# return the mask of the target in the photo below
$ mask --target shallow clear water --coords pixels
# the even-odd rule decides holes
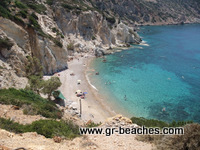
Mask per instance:
[[[98,76],[92,74],[90,77],[92,84],[96,86],[100,93],[106,95],[108,103],[115,104],[115,108],[119,114],[120,113],[128,114],[129,117],[133,116],[158,119],[170,122],[174,120],[192,120],[196,122],[200,122],[200,25],[185,25],[181,26],[155,26],[141,27],[141,32],[139,33],[143,38],[143,40],[150,46],[144,45],[139,45],[124,51],[107,56],[106,57],[107,62],[103,64],[102,58],[94,59],[92,67],[101,74]],[[165,107],[165,111],[161,110]]]

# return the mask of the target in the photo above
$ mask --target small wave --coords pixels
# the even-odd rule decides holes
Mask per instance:
[[[143,47],[137,46],[133,46],[133,48],[142,49],[143,49]]]
[[[98,91],[98,89],[93,85],[91,83],[89,79],[88,75],[86,75],[86,78],[88,82],[91,87]]]
[[[147,41],[142,41],[139,45],[145,46],[149,46],[150,45],[145,42]]]

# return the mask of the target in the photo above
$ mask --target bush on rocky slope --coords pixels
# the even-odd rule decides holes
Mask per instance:
[[[41,115],[47,118],[60,118],[62,117],[62,113],[53,102],[47,100],[34,93],[33,91],[27,90],[19,90],[11,88],[9,89],[1,89],[0,92],[0,104],[13,105],[19,106],[20,107],[25,109],[26,114],[36,115]],[[28,108],[28,109],[25,108],[29,107]]]
[[[36,132],[41,135],[43,135],[48,138],[52,138],[56,136],[67,138],[71,139],[76,137],[79,136],[79,127],[71,122],[67,121],[62,121],[64,120],[59,121],[53,120],[42,120],[36,121],[31,124],[24,125],[17,123],[14,122],[10,120],[2,118],[0,118],[0,128],[7,130],[11,132],[18,133],[32,132]]]
[[[2,47],[3,48],[7,48],[9,50],[13,45],[13,43],[7,38],[1,38],[0,36],[0,51]]]

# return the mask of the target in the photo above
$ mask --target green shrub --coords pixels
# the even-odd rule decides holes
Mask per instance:
[[[14,16],[11,14],[9,8],[8,10],[8,5],[9,5],[11,1],[10,0],[6,1],[5,0],[1,0],[0,3],[0,16],[1,16],[3,17],[11,20],[18,23],[24,24],[23,20],[16,16]],[[22,3],[19,1],[15,1],[15,5],[20,8],[26,8],[26,6]],[[24,16],[24,12],[22,15]]]
[[[30,79],[31,78],[34,76],[38,76],[39,78],[37,79],[42,79],[43,75],[43,68],[41,64],[39,59],[35,57],[27,56],[26,59],[27,57],[27,61],[25,66],[26,76],[26,77]]]
[[[7,48],[9,51],[13,45],[13,44],[7,37],[5,38],[0,38],[0,47],[3,48]]]
[[[24,125],[21,125],[17,123],[15,123],[12,121],[7,119],[1,118],[0,119],[0,128],[3,129],[7,130],[11,132],[19,133],[23,133],[24,129],[25,131]]]
[[[47,0],[46,3],[51,6],[52,4],[53,6],[53,0]]]
[[[184,126],[184,125],[193,123],[193,121],[174,121],[171,123],[167,123],[163,121],[152,119],[146,119],[142,117],[138,118],[136,117],[132,117],[131,119],[133,123],[134,123],[140,126],[151,127],[161,127],[159,128],[168,127],[179,127]]]
[[[71,122],[63,121],[64,120],[59,121],[53,120],[41,120],[33,122],[32,124],[22,125],[18,123],[14,123],[13,121],[7,119],[1,118],[0,119],[0,128],[13,132],[18,133],[32,132],[36,132],[41,135],[43,135],[48,138],[52,138],[55,136],[64,137],[62,138],[67,138],[71,139],[76,137],[80,135],[79,132],[79,127]]]
[[[46,7],[42,4],[29,3],[26,5],[30,6],[28,7],[34,10],[38,13],[41,14],[45,12],[46,11]]]
[[[34,27],[34,29],[39,30],[41,30],[41,28],[36,19],[31,15],[30,17],[29,15],[29,21],[30,25]]]
[[[63,40],[64,36],[63,33],[62,35],[61,33],[60,35]]]
[[[62,43],[60,41],[56,40],[54,40],[55,45],[56,45],[61,48],[63,47]]]
[[[70,50],[74,50],[74,45],[71,41],[67,46],[67,49]]]
[[[37,15],[33,12],[31,15],[34,19],[38,20],[38,19]]]
[[[56,33],[57,36],[60,36],[61,38],[64,38],[64,35],[62,33],[61,34],[59,30],[54,27],[52,28],[52,32]],[[57,42],[55,42],[57,46]],[[60,44],[59,44],[60,45]],[[60,46],[59,47],[60,47]]]
[[[95,40],[97,38],[94,36],[92,36],[92,40]]]
[[[53,138],[55,136],[66,137],[71,139],[77,137],[79,134],[79,127],[71,122],[66,122],[62,120],[61,121],[49,120],[40,120],[32,123],[29,130],[37,132],[39,134],[43,135],[48,138]]]
[[[15,2],[15,4],[16,6],[21,9],[26,9],[28,7],[26,5],[21,2],[17,0]]]
[[[93,127],[97,127],[101,125],[101,123],[94,123],[93,121],[89,121],[86,123],[86,127],[92,128]]]
[[[8,19],[13,19],[13,17],[10,13],[9,10],[4,7],[0,5],[0,16],[1,16]]]
[[[60,31],[54,27],[53,29],[52,27],[52,32],[56,33]]]
[[[179,127],[183,126],[187,124],[192,124],[194,122],[192,121],[173,121],[171,124],[170,122],[168,126],[171,127]]]
[[[70,10],[74,9],[74,7],[65,3],[64,4],[63,2],[62,7],[67,9]]]
[[[10,4],[11,0],[1,0],[0,2],[0,6],[5,7],[3,8],[8,8],[6,7]]]
[[[15,17],[14,15],[13,20],[18,23],[25,24],[23,20],[20,18],[16,16]]]
[[[27,11],[22,10],[22,11],[19,12],[20,14],[23,18],[27,18]]]
[[[34,93],[33,91],[27,90],[19,90],[11,88],[9,89],[1,89],[0,92],[0,104],[13,105],[19,106],[19,107],[23,108],[24,106],[25,105],[30,107],[32,109],[27,109],[24,111],[30,111],[34,110],[35,113],[33,114],[41,115],[47,118],[61,118],[62,116],[62,114],[60,110],[59,110],[54,102],[50,101],[47,100]],[[30,112],[26,112],[27,114]]]
[[[45,81],[42,82],[44,82],[42,91],[43,93],[48,95],[48,96],[49,101],[52,94],[54,90],[55,91],[60,87],[62,83],[61,83],[59,78],[57,77],[51,77],[51,78]]]
[[[106,19],[109,23],[114,24],[116,21],[114,17],[106,17]]]
[[[162,121],[151,119],[147,119],[140,117],[142,118],[132,117],[131,119],[133,123],[134,123],[140,126],[151,127],[162,127],[160,128],[165,127],[169,126],[168,125],[167,123]]]

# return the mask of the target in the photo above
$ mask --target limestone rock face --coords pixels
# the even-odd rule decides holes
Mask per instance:
[[[67,43],[60,39],[54,38],[58,41],[61,41],[62,47],[57,46],[52,40],[37,35],[33,30],[25,29],[13,22],[7,19],[0,17],[0,39],[8,39],[12,46],[9,49],[7,48],[0,47],[1,72],[0,76],[1,88],[7,88],[11,87],[20,88],[25,88],[27,81],[26,77],[25,69],[25,65],[27,62],[27,56],[33,56],[37,57],[40,61],[44,69],[43,72],[46,74],[52,74],[56,72],[67,68]],[[56,37],[56,33],[51,32],[53,27],[58,28],[55,23],[50,17],[46,16],[39,16],[38,14],[42,30],[47,33],[53,37]]]
[[[65,48],[61,48],[55,45],[55,43],[54,43],[48,39],[41,39],[39,36],[37,39],[37,47],[35,51],[33,51],[34,56],[35,56],[41,60],[41,65],[42,63],[44,73],[47,74],[52,74],[58,71],[60,71],[64,69],[67,69],[68,65],[67,64],[67,50]]]
[[[42,15],[38,14],[39,21],[38,19],[38,21],[43,31],[43,32],[47,33],[53,37],[56,38],[56,32],[53,32],[52,29],[55,28],[57,29],[57,25],[55,23],[50,17],[46,15]]]
[[[27,32],[21,27],[13,22],[7,19],[0,17],[0,29],[4,31],[7,35],[9,37],[13,39],[19,47],[25,51],[25,53],[30,53],[31,51],[31,49],[29,41],[29,36]]]
[[[83,12],[79,15],[77,16],[70,12],[66,12],[63,8],[58,8],[60,9],[56,9],[55,14],[56,22],[58,26],[63,32],[67,38],[65,38],[66,42],[69,43],[74,43],[75,47],[75,51],[80,52],[82,51],[87,52],[89,51],[94,53],[94,54],[99,56],[98,52],[98,48],[104,49],[104,51],[109,48],[114,47],[121,46],[125,46],[127,42],[128,43],[136,43],[136,38],[137,38],[136,34],[133,30],[133,29],[129,27],[122,23],[118,24],[111,29],[111,28],[108,23],[103,16],[99,12],[95,11],[89,11]]]
[[[40,60],[43,67],[43,70],[45,74],[52,74],[58,71],[60,71],[66,69],[67,69],[68,65],[67,64],[67,55],[68,57],[67,48],[67,43],[58,36],[58,32],[60,34],[62,34],[62,32],[58,27],[56,23],[53,19],[53,16],[51,15],[43,15],[37,14],[38,18],[38,22],[40,25],[44,33],[51,36],[56,40],[62,44],[62,47],[60,47],[55,43],[51,40],[47,38],[41,37],[37,35],[35,35],[35,45],[36,45],[35,49],[32,50],[33,55],[37,57]],[[53,29],[57,31],[53,33]]]
[[[5,34],[7,38],[8,36],[14,44],[11,49],[11,50],[2,49],[1,52],[2,57],[4,57],[9,64],[16,70],[17,75],[21,76],[25,76],[25,66],[26,56],[31,55],[31,53],[39,59],[44,69],[45,70],[43,70],[45,74],[51,74],[56,72],[59,70],[66,69],[67,67],[67,49],[65,44],[62,48],[61,48],[54,43],[50,40],[49,39],[40,37],[35,34],[25,30],[24,29],[8,19],[0,18],[0,34],[1,32],[2,34],[4,30],[4,36]],[[44,32],[47,33],[53,37],[56,37],[56,33],[53,33],[52,30],[53,27],[57,27],[54,22],[50,17],[43,15],[38,15],[39,17],[39,22]]]
[[[137,38],[140,36],[136,36],[138,35],[132,30],[134,29],[132,29],[126,25],[122,23],[121,23],[117,25],[116,29],[115,29],[112,31],[113,35],[114,38],[115,36],[116,43],[120,44],[131,43],[137,43],[137,41],[140,41],[140,38]]]
[[[0,67],[1,65],[0,72],[0,89],[5,88],[11,88],[11,87],[19,89],[24,88],[25,88],[28,82],[27,78],[23,77],[19,77],[16,73],[16,71],[10,67],[8,63],[6,63],[1,60],[0,61]]]
[[[27,60],[26,57],[29,54],[27,53],[23,50],[23,49],[18,46],[14,39],[11,38],[7,36],[7,35],[4,31],[6,31],[6,30],[3,31],[3,30],[0,29],[0,39],[5,39],[7,38],[12,46],[9,50],[9,48],[6,48],[0,47],[0,56],[1,60],[2,60],[6,63],[10,65],[15,71],[17,75],[21,77],[24,76],[25,76],[25,64]]]
[[[19,88],[25,88],[25,87],[27,83],[28,82],[26,78],[22,77],[25,76],[25,64],[27,60],[26,57],[28,55],[23,49],[18,46],[14,39],[11,38],[7,36],[7,34],[0,29],[0,39],[8,39],[11,46],[10,48],[6,48],[0,47],[0,88],[8,88],[12,87]]]

